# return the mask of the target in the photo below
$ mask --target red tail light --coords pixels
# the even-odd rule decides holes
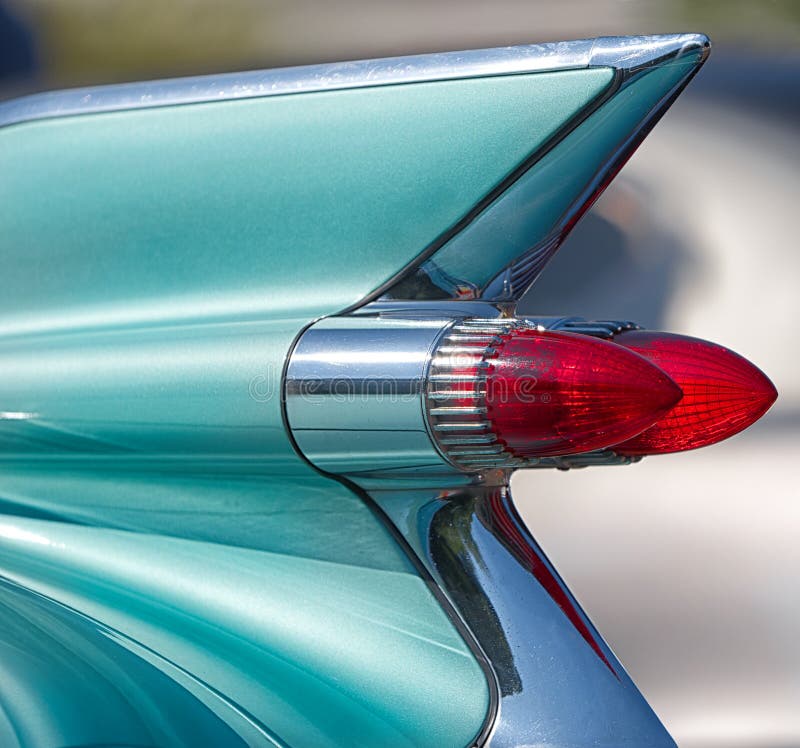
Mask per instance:
[[[478,331],[473,327],[457,326],[439,349],[433,361],[428,392],[430,424],[441,448],[452,460],[465,466],[508,465],[522,466],[534,458],[581,453],[610,446],[642,432],[669,411],[681,399],[681,390],[663,371],[640,356],[610,342],[578,334],[538,330],[514,325],[493,336],[494,330]]]
[[[634,331],[617,335],[616,343],[644,356],[666,372],[683,389],[684,397],[666,416],[642,433],[614,447],[614,451],[626,455],[641,455],[682,451],[709,445],[734,435],[753,423],[765,413],[777,398],[777,391],[768,378],[750,362],[726,348],[700,339],[660,332]]]

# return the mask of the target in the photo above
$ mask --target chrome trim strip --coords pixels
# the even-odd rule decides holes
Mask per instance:
[[[642,460],[641,456],[632,457],[618,454],[609,449],[604,449],[570,456],[543,458],[539,458],[538,463],[525,466],[533,468],[555,468],[561,470],[579,469],[587,467],[600,466],[617,466],[634,464]]]
[[[634,37],[609,37],[571,41],[333,63],[264,70],[98,86],[35,94],[0,103],[0,127],[43,119],[106,112],[181,105],[353,88],[583,68],[594,66],[610,66],[631,72],[665,55],[678,55],[698,42],[698,35],[675,34]]]
[[[427,82],[460,78],[480,77],[565,69],[585,68],[590,65],[595,51],[596,40],[586,40],[384,58],[160,80],[99,86],[35,94],[0,104],[0,127],[38,119],[104,112],[148,108],[385,85]],[[605,53],[598,48],[597,54],[602,58]]]
[[[678,33],[643,36],[602,37],[597,39],[590,56],[592,66],[609,66],[624,71],[626,75],[632,75],[643,69],[662,63],[666,60],[677,62],[687,55],[702,50],[707,54],[711,46],[707,35],[696,33]]]
[[[578,333],[613,341],[615,335],[626,331],[644,329],[635,322],[624,320],[587,320],[581,317],[539,317],[526,315],[524,319],[545,329]]]

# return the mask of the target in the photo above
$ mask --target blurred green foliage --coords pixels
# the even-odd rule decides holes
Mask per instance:
[[[687,25],[685,30],[701,30],[723,39],[735,40],[745,44],[760,47],[773,45],[781,48],[792,47],[797,51],[800,46],[800,0],[675,0],[664,5],[675,19]]]
[[[60,86],[262,67],[305,62],[572,38],[610,34],[655,33],[673,31],[702,31],[711,35],[716,44],[731,42],[758,48],[800,49],[800,0],[498,0],[490,5],[481,0],[202,0],[7,0],[29,19],[38,36],[47,86]]]
[[[259,66],[270,45],[271,18],[280,10],[280,3],[266,3],[255,0],[85,0],[28,0],[24,9],[37,31],[47,76],[53,83],[69,85],[94,82],[98,78],[105,81],[207,72]]]

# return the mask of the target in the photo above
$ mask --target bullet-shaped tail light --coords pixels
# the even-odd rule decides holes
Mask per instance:
[[[642,432],[671,410],[681,400],[681,390],[664,371],[634,352],[610,342],[579,334],[549,331],[486,321],[469,321],[452,327],[433,356],[427,383],[427,409],[431,432],[445,457],[464,468],[523,467],[541,457],[576,454],[608,447]]]
[[[642,330],[622,333],[614,338],[616,343],[645,357],[667,373],[683,390],[683,398],[663,417],[642,433],[615,446],[613,451],[625,455],[643,455],[683,451],[709,445],[730,437],[751,425],[767,411],[777,398],[777,392],[771,381],[756,367],[743,357],[724,347],[704,340],[680,335]]]

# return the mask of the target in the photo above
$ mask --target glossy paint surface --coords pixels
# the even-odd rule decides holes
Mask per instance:
[[[71,745],[111,745],[122,735],[136,745],[200,745],[206,743],[229,746],[247,746],[245,739],[259,735],[240,718],[234,730],[223,717],[239,716],[229,711],[226,716],[223,702],[199,698],[181,684],[175,668],[158,668],[143,648],[131,649],[111,629],[43,596],[4,579],[0,583],[0,623],[3,633],[0,643],[0,670],[2,677],[3,710],[0,714],[0,738],[4,746],[31,745],[39,746],[62,745],[67,738]]]
[[[38,746],[83,744],[459,746],[469,744],[487,718],[489,695],[485,674],[444,610],[387,531],[355,494],[312,471],[293,451],[281,418],[279,378],[293,339],[311,320],[360,300],[436,239],[609,82],[607,69],[456,81],[68,117],[5,127],[0,133],[0,239],[5,269],[0,307],[0,557],[3,665],[0,745]]]
[[[0,132],[0,223],[6,267],[0,333],[15,334],[226,317],[283,316],[301,310],[311,318],[353,305],[391,277],[473,208],[487,193],[568,119],[595,97],[611,80],[608,68],[305,94],[69,117],[10,126]],[[349,268],[332,279],[331,267],[343,263]]]
[[[339,311],[372,293],[457,223],[560,128],[606,89],[613,73],[599,69],[435,82],[83,115],[12,125],[0,131],[0,245],[5,268],[0,306],[0,592],[2,662],[0,746],[149,744],[194,745],[467,746],[483,727],[489,708],[489,686],[479,663],[417,570],[358,495],[313,471],[293,451],[282,421],[280,387],[283,364],[296,336],[316,318]]]
[[[0,744],[7,746],[126,744],[181,745],[321,745],[466,745],[484,720],[488,696],[485,678],[469,649],[400,549],[358,497],[314,474],[282,479],[268,473],[235,474],[229,465],[183,468],[116,464],[83,473],[69,462],[41,461],[3,466],[4,513],[0,519],[0,612],[6,623],[0,633],[0,700],[6,720],[0,722]]]

